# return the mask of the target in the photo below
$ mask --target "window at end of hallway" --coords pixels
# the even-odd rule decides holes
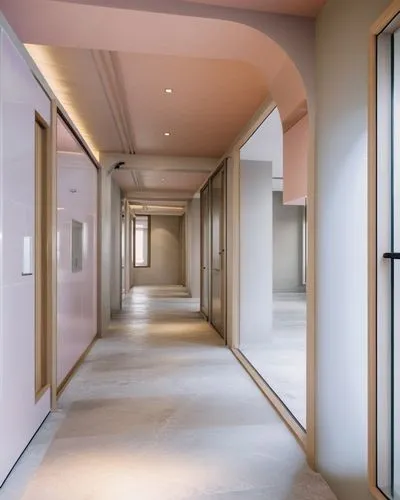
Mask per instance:
[[[135,221],[135,244],[134,267],[150,267],[150,216],[136,216]]]

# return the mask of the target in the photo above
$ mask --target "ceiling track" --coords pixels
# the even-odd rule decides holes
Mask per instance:
[[[137,172],[134,170],[130,170],[131,176],[134,183],[137,187],[141,187],[141,186]]]
[[[115,55],[109,51],[91,50],[91,52],[100,81],[112,115],[114,122],[124,153],[129,154],[135,154],[133,142],[133,137],[132,128],[129,116],[125,90],[122,81],[121,75]]]

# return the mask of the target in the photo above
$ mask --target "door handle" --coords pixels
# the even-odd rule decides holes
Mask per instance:
[[[400,260],[400,253],[396,252],[388,252],[383,254],[383,258],[393,260]]]

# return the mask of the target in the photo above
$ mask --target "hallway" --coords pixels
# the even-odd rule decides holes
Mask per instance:
[[[37,435],[5,484],[0,498],[10,500],[155,500],[205,499],[325,500],[334,500],[334,496],[319,476],[311,472],[306,465],[303,451],[260,392],[217,335],[197,312],[198,304],[187,296],[185,289],[178,287],[137,288],[124,299],[124,310],[114,318],[106,338],[99,340],[60,399],[60,411],[51,415]],[[19,490],[24,482],[27,486],[24,492]],[[40,455],[46,453],[39,466]]]

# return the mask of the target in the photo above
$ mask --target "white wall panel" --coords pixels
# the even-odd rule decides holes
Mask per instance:
[[[85,154],[67,153],[58,153],[57,158],[58,205],[57,250],[58,275],[57,280],[57,318],[58,328],[57,351],[57,382],[60,384],[82,355],[97,333],[97,175],[97,171]],[[73,273],[72,266],[71,243],[72,225],[73,220],[83,224],[83,262],[82,271]]]
[[[50,102],[39,86],[20,55],[4,31],[0,29],[1,37],[0,73],[1,77],[0,90],[0,236],[0,424],[0,485],[50,410],[50,396],[48,390],[37,403],[35,399],[35,326],[34,322],[35,290],[35,276],[22,276],[24,237],[30,237],[34,242],[35,194],[34,178],[35,158],[34,142],[35,110],[48,122],[51,109]]]

